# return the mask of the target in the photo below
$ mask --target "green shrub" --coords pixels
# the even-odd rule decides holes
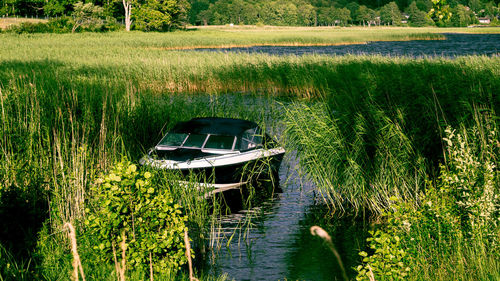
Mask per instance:
[[[155,184],[155,178],[151,172],[138,171],[136,166],[125,159],[115,165],[109,174],[98,179],[97,184],[92,190],[94,197],[90,205],[86,210],[88,214],[85,224],[89,230],[94,241],[98,243],[93,248],[101,253],[100,257],[103,262],[111,262],[114,258],[113,252],[121,253],[120,245],[123,241],[122,237],[126,236],[126,258],[128,266],[136,268],[148,268],[151,254],[153,267],[156,272],[176,271],[186,260],[184,252],[183,234],[187,217],[183,215],[179,205],[174,202],[170,194],[164,189],[160,189]]]
[[[64,17],[52,18],[47,23],[41,22],[37,23],[25,22],[18,25],[13,25],[7,28],[6,32],[21,34],[26,33],[66,33],[71,32],[74,22],[72,18],[67,16],[62,16]]]
[[[71,17],[67,16],[63,16],[63,17],[54,18],[50,19],[48,23],[47,24],[50,28],[50,32],[57,33],[67,33],[71,32],[74,21]]]
[[[474,127],[468,131],[464,129],[461,133],[447,127],[446,135],[448,162],[446,166],[441,167],[440,180],[437,184],[437,188],[444,196],[439,198],[447,198],[454,204],[450,204],[450,212],[456,216],[460,224],[463,234],[467,240],[477,240],[491,242],[490,248],[494,251],[500,249],[498,244],[500,205],[499,182],[497,168],[498,146],[498,136],[495,128],[489,127],[478,128]]]
[[[46,23],[37,23],[25,22],[18,25],[13,25],[7,28],[7,31],[10,32],[19,34],[26,33],[46,33],[51,31]]]
[[[370,277],[377,276],[377,280],[400,280],[405,278],[410,270],[403,261],[407,254],[400,246],[400,238],[379,230],[375,231],[376,232],[370,231],[371,238],[366,239],[370,242],[370,248],[376,251],[374,254],[369,256],[366,252],[362,251],[360,254],[363,258],[364,265],[360,265],[355,269],[359,272],[355,280],[370,280]]]

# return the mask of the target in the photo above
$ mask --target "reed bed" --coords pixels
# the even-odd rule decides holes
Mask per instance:
[[[106,45],[116,46],[116,42],[123,47],[142,48],[190,48],[214,46],[218,47],[236,46],[260,44],[323,44],[356,43],[381,40],[443,39],[444,35],[438,34],[439,29],[419,28],[394,28],[390,29],[384,28],[369,29],[359,28],[282,28],[243,28],[239,27],[229,28],[211,28],[191,29],[187,31],[179,31],[164,33],[122,32],[116,32],[105,34],[67,34],[55,36],[61,38],[70,38],[77,41],[64,41],[64,45],[78,45],[89,39],[99,38],[99,44],[92,44],[92,47]],[[50,38],[56,34],[37,35],[33,34],[23,36],[30,38]],[[7,37],[16,35],[2,34]],[[471,32],[464,29],[465,32]]]

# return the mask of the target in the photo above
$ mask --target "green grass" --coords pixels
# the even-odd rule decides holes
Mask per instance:
[[[60,278],[68,268],[68,249],[58,245],[64,240],[60,228],[63,222],[73,221],[79,228],[96,174],[106,170],[124,155],[136,160],[176,122],[198,116],[236,117],[254,120],[282,139],[289,150],[297,150],[301,163],[333,210],[373,213],[380,213],[386,208],[390,197],[413,198],[427,174],[432,174],[434,164],[441,159],[441,130],[444,125],[466,123],[476,106],[498,112],[500,80],[499,57],[465,57],[454,59],[418,59],[371,56],[328,57],[324,56],[277,56],[165,50],[169,48],[263,44],[331,44],[380,40],[405,40],[413,38],[436,38],[432,34],[443,29],[366,29],[246,28],[226,28],[167,33],[49,34],[20,35],[0,34],[0,152],[0,194],[25,194],[16,199],[47,203],[47,228],[28,250],[39,254],[30,268],[40,267],[48,279]],[[182,203],[193,227],[203,237],[203,229],[210,225],[214,216],[209,206],[196,200],[197,196],[182,188],[171,192]],[[91,270],[97,276],[107,275],[113,269],[104,267]],[[20,217],[19,223],[29,225],[30,221]],[[471,29],[453,29],[452,32],[467,32]],[[499,32],[498,28],[480,31]],[[52,250],[60,254],[50,256]],[[38,205],[27,205],[35,210]],[[35,233],[40,228],[31,226]]]

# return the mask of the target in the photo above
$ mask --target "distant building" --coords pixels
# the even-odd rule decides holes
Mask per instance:
[[[478,19],[479,23],[482,24],[490,24],[491,20],[487,17],[481,17],[479,18]]]
[[[403,16],[401,20],[402,25],[403,24],[407,24],[410,16],[408,14],[404,13],[401,15]]]

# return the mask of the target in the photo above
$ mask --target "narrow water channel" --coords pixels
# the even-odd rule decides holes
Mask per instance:
[[[359,261],[358,251],[363,248],[368,226],[348,218],[336,219],[328,218],[326,213],[328,208],[319,202],[314,193],[314,186],[300,175],[295,168],[297,164],[295,159],[289,159],[282,164],[280,171],[280,180],[282,192],[276,193],[271,198],[248,210],[244,210],[220,218],[221,227],[213,231],[211,239],[215,239],[220,247],[212,258],[211,274],[221,274],[226,273],[230,279],[239,280],[314,280],[341,280],[342,276],[338,264],[333,255],[319,238],[311,236],[309,228],[314,225],[318,225],[324,228],[330,233],[348,271],[348,275],[353,276],[354,272],[352,269]],[[245,233],[237,229],[244,225]]]

